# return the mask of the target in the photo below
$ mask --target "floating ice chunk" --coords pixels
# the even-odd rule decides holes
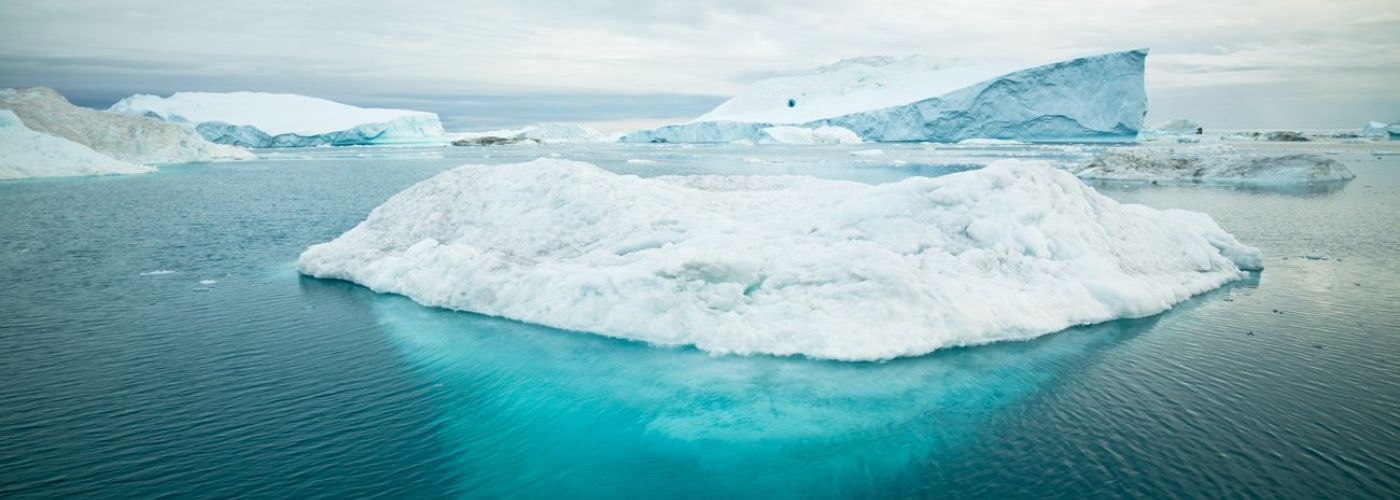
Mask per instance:
[[[1195,182],[1233,184],[1292,185],[1342,181],[1351,179],[1356,176],[1341,163],[1323,156],[1308,154],[1268,155],[1242,152],[1224,145],[1180,147],[1141,147],[1112,149],[1075,170],[1076,175],[1085,179],[1174,182]]]
[[[1026,143],[1021,141],[997,139],[974,138],[972,139],[965,139],[960,141],[956,144],[963,145],[998,146],[1005,145],[1025,145]]]
[[[217,280],[209,279],[206,279],[198,281],[198,285],[208,287],[217,284],[218,282]]]
[[[658,162],[656,160],[646,159],[638,159],[635,158],[626,160],[626,163],[631,164],[654,164]]]
[[[885,153],[885,151],[881,149],[867,149],[865,150],[859,150],[850,152],[850,155],[857,156],[883,156]]]
[[[114,159],[73,141],[28,129],[16,114],[8,110],[0,109],[0,179],[146,173],[155,172],[155,168],[133,164]]]
[[[176,271],[170,270],[153,270],[139,273],[139,275],[144,276],[152,276],[167,275],[176,273]]]
[[[309,247],[298,259],[299,271],[310,276],[353,281],[377,291],[403,294],[420,303],[663,345],[691,345],[713,353],[796,355],[845,360],[874,360],[922,354],[946,347],[1034,337],[1076,325],[1154,314],[1261,267],[1259,250],[1239,243],[1204,214],[1123,204],[1101,195],[1070,174],[1043,163],[1002,161],[976,171],[876,185],[801,177],[723,176],[643,178],[614,174],[585,163],[542,159],[520,165],[461,166],[405,189],[372,212],[366,220],[333,241]]]
[[[774,142],[784,144],[799,144],[803,145],[826,144],[858,144],[862,142],[855,133],[845,128],[828,126],[813,128],[808,128],[788,126],[779,126],[762,129],[768,140],[763,142]]]
[[[570,124],[542,124],[516,129],[497,130],[484,132],[474,132],[455,135],[452,144],[458,146],[485,146],[519,144],[562,144],[604,142],[616,142],[616,137],[610,136],[588,127]]]

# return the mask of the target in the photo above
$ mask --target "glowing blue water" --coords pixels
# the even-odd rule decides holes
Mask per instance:
[[[1075,153],[998,148],[927,151],[915,146],[890,147],[879,159],[850,157],[843,148],[359,149],[270,153],[275,159],[241,164],[181,166],[144,176],[0,183],[0,453],[0,497],[272,496],[519,497],[811,497],[1198,496],[1392,497],[1400,490],[1400,310],[1400,230],[1400,157],[1343,156],[1360,177],[1344,188],[1311,192],[1244,191],[1215,188],[1102,188],[1119,199],[1206,211],[1243,240],[1266,250],[1266,271],[1155,317],[1074,329],[1032,341],[948,351],[880,364],[710,356],[693,350],[657,348],[468,314],[429,309],[345,283],[297,277],[290,263],[305,245],[333,238],[394,192],[447,167],[475,159],[501,163],[553,152],[633,173],[802,172],[872,182],[951,172],[1006,154],[1071,159]]]

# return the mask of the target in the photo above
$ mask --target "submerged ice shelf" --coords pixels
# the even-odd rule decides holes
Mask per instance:
[[[1037,162],[1000,161],[981,170],[874,186],[804,177],[704,176],[641,178],[614,174],[585,163],[544,159],[522,164],[458,167],[408,188],[374,210],[364,222],[332,241],[308,248],[299,258],[299,270],[310,276],[348,280],[381,292],[404,294],[420,303],[663,345],[690,345],[714,353],[794,355],[843,360],[875,360],[922,354],[947,347],[1035,337],[1075,325],[1156,314],[1192,296],[1246,276],[1244,270],[1260,268],[1260,251],[1240,243],[1204,214],[1121,204],[1101,195],[1070,174]]]

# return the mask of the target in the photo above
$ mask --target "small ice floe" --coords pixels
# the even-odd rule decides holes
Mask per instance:
[[[626,160],[626,163],[631,164],[654,164],[658,161],[647,159],[638,159],[635,158]]]
[[[154,276],[174,274],[176,273],[176,271],[170,270],[162,270],[157,270],[147,271],[139,273],[140,276]]]
[[[881,156],[885,154],[884,150],[880,149],[867,149],[865,150],[859,150],[850,152],[851,155],[856,156]]]

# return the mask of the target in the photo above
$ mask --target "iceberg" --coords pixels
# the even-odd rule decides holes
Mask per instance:
[[[1389,124],[1381,122],[1373,121],[1369,122],[1362,128],[1361,135],[1371,137],[1378,137],[1392,139],[1400,139],[1400,119]]]
[[[813,129],[788,126],[778,126],[763,129],[762,133],[767,137],[759,143],[799,144],[804,145],[829,144],[859,144],[863,141],[852,131],[839,127],[826,126]]]
[[[152,117],[169,122],[192,125],[202,136],[214,142],[252,148],[400,144],[446,142],[439,118],[435,113],[394,109],[362,108],[323,99],[292,94],[249,92],[214,93],[210,92],[177,92],[168,97],[140,94],[124,98],[109,109],[114,112]]]
[[[867,58],[843,61],[810,74],[764,80],[692,122],[630,133],[621,138],[625,142],[732,142],[738,140],[760,141],[762,129],[786,124],[808,128],[831,126],[849,129],[865,141],[880,142],[922,141],[954,143],[967,139],[997,139],[1036,142],[1134,142],[1146,113],[1144,74],[1146,48],[1081,58],[1015,71],[998,66],[944,67],[920,58]]]
[[[23,178],[146,173],[155,172],[155,168],[130,163],[114,159],[75,142],[29,129],[13,111],[0,109],[0,179],[16,179]]]
[[[459,134],[451,143],[456,146],[483,146],[517,144],[562,144],[604,142],[611,142],[605,134],[589,127],[571,124],[541,124],[521,128]]]
[[[353,281],[381,293],[403,294],[419,303],[665,346],[692,346],[711,353],[789,355],[838,360],[881,360],[922,354],[943,348],[1036,337],[1075,325],[1157,314],[1192,296],[1248,276],[1245,270],[1261,268],[1260,251],[1239,242],[1205,214],[1118,203],[1048,163],[1003,160],[975,171],[875,185],[798,176],[679,176],[648,178],[614,174],[587,163],[544,159],[513,165],[466,165],[436,175],[393,196],[355,227],[331,241],[309,247],[298,257],[299,272],[313,277]]]
[[[143,164],[159,164],[252,159],[253,155],[249,152],[235,147],[211,143],[189,128],[146,118],[99,111],[74,105],[53,89],[41,87],[19,89],[0,89],[0,109],[8,109],[18,116],[29,129],[63,138],[124,162]]]
[[[1239,184],[1252,185],[1301,185],[1351,180],[1356,176],[1342,163],[1327,157],[1313,154],[1272,155],[1244,153],[1225,145],[1178,148],[1139,147],[1110,150],[1073,171],[1076,176],[1085,179],[1183,183]]]

